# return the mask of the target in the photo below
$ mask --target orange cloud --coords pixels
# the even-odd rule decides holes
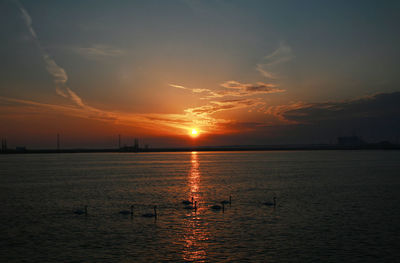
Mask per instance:
[[[250,96],[256,94],[265,94],[285,92],[285,90],[277,88],[277,84],[258,82],[255,84],[245,84],[235,81],[228,81],[220,85],[225,88],[227,89],[216,93],[222,96]]]
[[[194,93],[203,93],[206,95],[200,98],[202,99],[209,99],[229,97],[245,97],[254,95],[259,94],[265,94],[278,93],[285,92],[285,90],[278,88],[277,84],[269,83],[258,82],[254,84],[241,83],[237,81],[230,80],[225,82],[219,85],[224,89],[213,90],[209,89],[198,89],[190,88],[179,85],[169,84],[169,86],[174,87],[179,89],[188,90]]]
[[[264,103],[258,99],[233,99],[235,100],[213,101],[212,101],[208,104],[203,106],[192,108],[186,109],[185,112],[193,114],[199,116],[207,115],[211,115],[217,112],[227,110],[231,110],[245,108],[252,106],[256,106],[261,105]]]

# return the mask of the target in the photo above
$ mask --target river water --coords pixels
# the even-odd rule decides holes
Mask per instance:
[[[0,262],[157,262],[161,261],[184,262],[311,262],[398,262],[400,254],[397,250],[400,238],[400,151],[273,151],[269,152],[220,152],[43,154],[0,155]],[[185,209],[181,201],[193,198],[197,203],[197,210]],[[232,204],[225,204],[224,211],[210,209],[232,195]],[[157,218],[141,216],[146,213],[154,213],[153,206],[157,206]],[[120,214],[120,210],[129,210],[133,204],[133,216]],[[75,210],[83,210],[87,205],[87,214],[74,214]],[[276,197],[276,207],[262,204],[271,201]]]

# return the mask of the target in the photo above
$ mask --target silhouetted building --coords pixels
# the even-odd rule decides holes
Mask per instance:
[[[141,150],[139,146],[139,140],[138,138],[134,138],[134,140],[133,145],[130,146],[125,144],[122,148],[121,146],[119,150],[125,152],[139,152]]]
[[[337,138],[338,142],[339,145],[348,146],[359,146],[365,144],[365,143],[362,139],[357,136],[345,136],[343,137],[339,137]]]

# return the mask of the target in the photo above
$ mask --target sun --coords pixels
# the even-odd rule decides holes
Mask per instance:
[[[192,129],[191,132],[191,136],[193,137],[197,137],[199,133],[198,132],[196,129]]]

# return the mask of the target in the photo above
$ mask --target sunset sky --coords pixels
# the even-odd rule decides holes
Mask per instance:
[[[149,144],[153,147],[196,145],[252,145],[294,143],[324,143],[335,142],[337,136],[358,135],[370,142],[386,140],[398,143],[400,135],[400,1],[196,1],[192,0],[168,1],[18,1],[6,0],[0,2],[0,138],[6,138],[10,147],[49,148],[56,146],[56,133],[60,134],[63,147],[117,147],[119,134],[123,135],[123,144],[132,144],[135,137],[139,138],[141,144]],[[197,130],[198,136],[192,136],[192,129]]]

